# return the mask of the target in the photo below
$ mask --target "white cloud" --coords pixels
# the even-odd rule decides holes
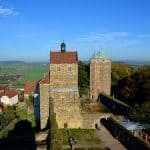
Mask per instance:
[[[119,38],[125,37],[129,35],[129,33],[127,32],[108,32],[106,33],[92,34],[79,38],[80,40],[92,42],[95,41],[109,41]]]
[[[1,6],[0,7],[0,15],[5,16],[15,16],[19,14],[19,12],[18,12],[12,8],[5,8]]]

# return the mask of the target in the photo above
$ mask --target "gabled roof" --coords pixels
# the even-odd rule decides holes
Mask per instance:
[[[50,76],[50,72],[48,72],[44,78],[38,83],[42,84],[49,84]]]
[[[29,81],[25,84],[24,93],[25,94],[30,94],[35,92],[36,88],[37,82],[33,81]]]
[[[4,96],[9,96],[7,97],[11,98],[17,95],[17,92],[14,90],[5,90],[3,94],[1,95]]]
[[[50,63],[52,64],[56,64],[71,63],[77,63],[78,61],[78,56],[76,51],[72,52],[74,51],[69,51],[67,52],[51,52],[50,55]]]

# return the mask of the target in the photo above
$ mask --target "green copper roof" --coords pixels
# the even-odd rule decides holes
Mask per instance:
[[[104,49],[100,49],[97,53],[94,54],[93,58],[96,59],[109,59],[105,54],[103,50]]]

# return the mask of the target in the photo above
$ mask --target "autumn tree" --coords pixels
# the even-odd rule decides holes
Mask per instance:
[[[150,67],[144,67],[140,68],[131,76],[125,79],[123,82],[118,88],[120,98],[122,98],[128,101],[129,103],[134,104],[136,103],[141,104],[145,102],[150,102]]]
[[[117,97],[118,93],[118,85],[119,87],[121,82],[122,83],[124,79],[127,79],[125,78],[130,77],[133,71],[133,70],[128,64],[122,63],[113,62],[112,65],[112,69],[111,73],[112,83],[111,82],[112,88],[112,94],[115,94]]]
[[[4,114],[6,115],[8,122],[10,122],[15,119],[16,116],[15,113],[14,107],[10,106],[6,106],[5,108],[4,106]]]

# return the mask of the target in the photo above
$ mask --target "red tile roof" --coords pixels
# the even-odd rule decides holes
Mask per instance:
[[[32,81],[28,81],[25,85],[24,92],[24,94],[30,94],[35,92],[36,88],[37,82]]]
[[[40,84],[49,84],[50,74],[50,72],[48,72],[44,78],[40,81]]]
[[[77,63],[78,61],[78,57],[77,52],[73,52],[69,51],[71,52],[51,52],[50,55],[50,63],[52,64],[56,64],[71,63]]]
[[[5,91],[2,96],[9,96],[7,97],[11,98],[17,95],[17,92],[14,90],[5,90]]]

